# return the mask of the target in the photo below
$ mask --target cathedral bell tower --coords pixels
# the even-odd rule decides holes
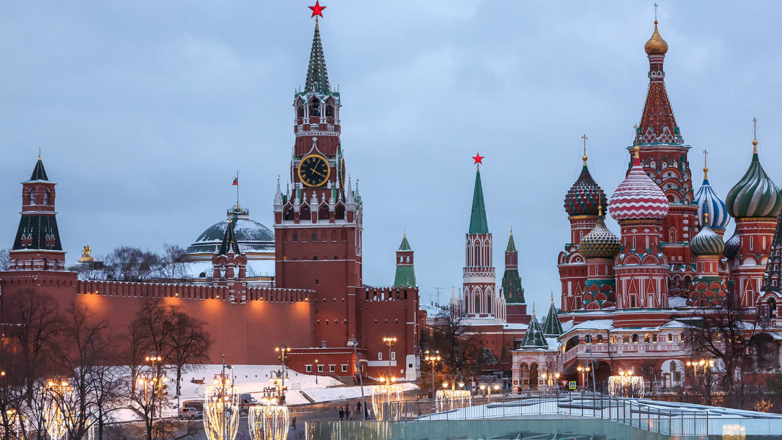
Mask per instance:
[[[55,187],[56,183],[49,181],[39,153],[38,160],[29,181],[23,182],[21,219],[10,255],[9,271],[38,270],[60,271],[65,270],[65,252],[63,252],[56,220],[55,203]]]
[[[346,166],[340,139],[340,93],[332,89],[329,82],[318,22],[324,8],[318,5],[312,10],[316,21],[305,85],[293,95],[295,143],[292,150],[289,183],[283,192],[278,181],[274,202],[276,265],[276,287],[309,289],[316,290],[314,345],[342,346],[356,337],[356,289],[362,287],[362,205],[357,179],[355,192],[346,174]]]

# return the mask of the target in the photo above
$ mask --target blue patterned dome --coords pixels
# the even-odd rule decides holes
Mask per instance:
[[[753,141],[755,149],[750,167],[742,178],[728,193],[726,203],[729,214],[735,218],[766,217],[777,217],[782,201],[779,189],[767,175],[760,163],[757,151],[757,140]]]
[[[719,198],[709,183],[707,172],[709,168],[704,168],[705,175],[702,185],[695,194],[695,200],[698,205],[697,217],[698,219],[698,227],[702,228],[704,224],[704,214],[708,211],[709,225],[712,229],[719,230],[724,230],[727,226],[730,219],[725,202]]]
[[[740,246],[740,239],[738,235],[734,232],[733,236],[725,243],[723,254],[729,260],[734,258],[738,253]]]
[[[693,254],[697,256],[718,256],[722,254],[725,244],[720,236],[715,233],[708,224],[705,224],[698,234],[694,236],[690,243],[690,249]]]

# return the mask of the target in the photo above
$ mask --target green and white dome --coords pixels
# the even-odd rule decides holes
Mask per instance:
[[[753,141],[755,149],[750,167],[742,178],[729,192],[726,201],[727,208],[730,215],[735,218],[768,217],[777,217],[782,203],[782,197],[779,189],[776,185],[767,175],[759,161],[757,150],[757,140]]]

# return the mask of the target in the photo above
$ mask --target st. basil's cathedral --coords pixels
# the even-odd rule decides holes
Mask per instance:
[[[768,338],[778,368],[782,327],[777,326],[777,304],[781,299],[782,232],[778,220],[782,196],[759,162],[756,138],[750,168],[723,200],[710,186],[707,167],[700,188],[695,192],[688,156],[691,147],[685,143],[666,91],[664,61],[669,47],[656,29],[644,47],[650,63],[648,94],[630,146],[625,147],[628,163],[626,177],[609,198],[589,171],[586,153],[580,175],[564,198],[571,231],[557,262],[561,284],[540,320],[534,305],[528,311],[516,244],[510,230],[504,254],[504,275],[498,280],[493,260],[493,240],[484,201],[480,153],[474,157],[476,170],[461,287],[453,290],[448,311],[420,305],[412,246],[405,235],[395,255],[396,271],[393,286],[375,287],[363,284],[363,203],[357,183],[350,180],[341,139],[341,94],[330,86],[317,19],[324,9],[316,4],[312,14],[316,21],[304,88],[293,95],[293,139],[287,186],[279,182],[269,203],[274,217],[273,230],[249,219],[249,211],[237,204],[228,211],[227,219],[207,229],[188,250],[187,258],[197,267],[195,279],[152,282],[127,282],[85,279],[66,265],[55,209],[55,183],[50,181],[39,156],[31,178],[22,183],[22,212],[7,271],[0,273],[2,323],[13,324],[12,301],[33,291],[51,295],[65,308],[75,300],[106,320],[118,332],[125,328],[147,298],[161,299],[206,322],[214,341],[213,362],[223,354],[235,364],[275,364],[274,346],[283,343],[291,349],[290,366],[302,373],[327,373],[336,377],[381,377],[388,371],[399,379],[416,380],[421,370],[420,336],[449,313],[457,315],[481,349],[497,361],[486,368],[505,378],[515,392],[549,386],[555,372],[564,380],[584,380],[577,372],[590,365],[598,384],[621,371],[636,371],[652,366],[665,389],[685,384],[685,363],[693,358],[683,339],[684,328],[701,311],[734,298],[751,312],[753,322],[766,317],[770,325],[755,337]],[[606,214],[619,223],[618,236],[605,225]],[[736,233],[725,242],[724,233],[732,217]],[[392,335],[396,344],[389,348],[381,338]]]

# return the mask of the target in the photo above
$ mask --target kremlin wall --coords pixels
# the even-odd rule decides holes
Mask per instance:
[[[451,313],[461,318],[469,336],[498,359],[492,369],[515,391],[552,386],[552,374],[584,384],[578,368],[591,366],[598,384],[620,371],[639,371],[650,366],[666,390],[686,385],[685,363],[694,356],[684,343],[684,328],[705,308],[722,306],[732,294],[748,312],[751,323],[767,317],[769,325],[751,336],[766,339],[769,352],[778,359],[782,328],[777,322],[782,258],[782,233],[778,219],[782,198],[778,188],[764,170],[757,153],[757,138],[750,168],[723,201],[711,188],[706,167],[702,184],[696,193],[682,128],[678,125],[665,86],[664,60],[669,48],[656,29],[644,47],[649,63],[649,89],[633,139],[615,153],[628,156],[626,177],[609,198],[591,174],[585,153],[581,174],[565,196],[564,207],[571,225],[562,252],[551,260],[559,270],[560,284],[541,320],[525,301],[513,232],[507,238],[503,275],[498,283],[480,168],[482,157],[477,154],[472,208],[466,238],[461,288],[453,290],[448,311],[420,305],[412,249],[405,235],[396,254],[396,275],[393,287],[371,287],[363,284],[363,204],[357,183],[348,178],[341,140],[341,95],[330,86],[318,25],[316,21],[305,86],[293,95],[295,144],[290,157],[288,185],[278,184],[269,208],[273,209],[273,276],[248,275],[248,262],[272,258],[271,231],[254,241],[237,234],[237,224],[248,221],[247,214],[237,204],[217,236],[215,226],[192,246],[191,259],[206,267],[200,280],[186,283],[133,283],[80,280],[75,272],[67,272],[55,212],[55,184],[48,178],[40,156],[30,179],[22,183],[22,216],[11,254],[10,270],[0,274],[2,322],[14,323],[13,298],[34,291],[51,294],[65,308],[74,300],[108,321],[117,334],[122,333],[147,297],[182,306],[187,313],[206,322],[214,341],[211,358],[215,363],[224,353],[228,362],[239,364],[274,364],[278,360],[273,348],[283,343],[292,348],[289,365],[300,372],[313,372],[315,358],[325,373],[345,378],[358,373],[380,378],[390,369],[395,377],[414,381],[421,373],[420,337],[426,326],[437,326]],[[737,223],[735,235],[724,242],[724,232],[731,218]],[[606,214],[620,223],[618,236],[605,225]],[[388,334],[398,339],[390,351],[381,339]]]

